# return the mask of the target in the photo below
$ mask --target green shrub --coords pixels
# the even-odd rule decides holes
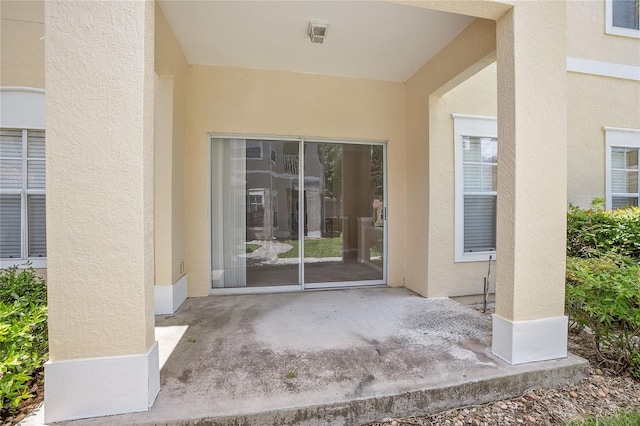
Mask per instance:
[[[619,373],[627,369],[635,376],[640,378],[640,265],[626,258],[612,253],[599,258],[584,259],[576,258],[567,258],[566,308],[571,319],[579,328],[587,327],[593,333],[597,358],[612,371]]]
[[[640,261],[640,208],[634,207],[616,210],[603,210],[602,205],[602,200],[595,199],[593,203],[593,209],[584,210],[574,206],[570,206],[567,221],[567,256],[589,258],[597,257],[611,252]]]
[[[20,269],[17,266],[0,270],[0,302],[11,303],[17,301],[36,304],[46,304],[46,287],[45,280],[36,274],[35,270],[31,267]]]
[[[1,407],[0,418],[13,412],[19,407],[21,402],[34,396],[30,392],[32,385],[42,379],[43,364],[46,360],[48,355],[46,289],[44,280],[36,275],[32,268],[21,269],[9,268],[0,270],[0,401]]]

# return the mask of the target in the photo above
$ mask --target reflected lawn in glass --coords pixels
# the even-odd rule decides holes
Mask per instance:
[[[305,239],[305,258],[341,258],[343,245],[341,237],[336,237],[332,238]],[[278,258],[294,258],[298,257],[299,247],[299,242],[296,240],[286,240],[284,243],[291,245],[292,249],[286,252],[278,254]]]

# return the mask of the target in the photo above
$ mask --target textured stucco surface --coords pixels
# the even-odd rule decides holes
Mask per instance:
[[[640,83],[635,81],[574,73],[568,73],[568,186],[568,202],[585,208],[590,207],[592,200],[597,197],[605,198],[605,134],[603,126],[640,129]],[[638,40],[639,51],[640,55],[640,40]]]
[[[47,211],[49,326],[50,357],[52,361],[88,357],[136,354],[146,354],[154,341],[153,266],[153,4],[149,2],[119,2],[115,8],[110,2],[46,2],[47,152]]]
[[[189,77],[189,122],[185,162],[188,166],[185,171],[187,195],[186,204],[186,248],[189,278],[189,296],[203,296],[209,294],[209,194],[209,145],[208,132],[266,135],[291,135],[351,139],[370,139],[388,141],[389,211],[389,284],[393,286],[402,285],[404,248],[402,231],[405,215],[404,93],[403,83],[396,83],[285,72],[209,66],[191,65]]]
[[[430,178],[430,197],[429,246],[428,259],[429,269],[427,278],[429,297],[478,295],[483,292],[483,278],[487,273],[487,261],[455,263],[455,212],[454,139],[453,113],[496,117],[497,113],[496,65],[492,64],[441,97],[432,97],[430,104],[430,119],[434,124],[431,129],[429,151],[429,158],[434,159],[429,164]],[[491,290],[495,289],[493,277],[491,283]]]
[[[0,6],[0,52],[2,56],[0,63],[0,86],[17,86],[45,88],[44,57],[45,42],[44,38],[44,1],[1,1]]]
[[[434,204],[443,201],[438,195],[432,196],[430,189],[441,177],[438,172],[434,177],[431,165],[442,160],[437,157],[432,157],[430,144],[441,144],[452,145],[453,135],[452,131],[445,139],[431,138],[430,127],[440,125],[429,117],[430,96],[441,96],[494,61],[495,49],[495,22],[477,18],[455,39],[426,64],[410,79],[405,83],[406,103],[406,126],[407,142],[405,167],[408,179],[406,186],[405,259],[405,286],[424,296],[432,296],[427,277],[432,267],[427,255],[430,251],[432,243],[437,251],[442,241],[429,234],[429,227],[432,222],[431,209]],[[450,173],[453,178],[453,163],[450,163]],[[445,238],[453,238],[453,232]]]
[[[155,84],[154,105],[154,174],[155,178],[154,187],[154,241],[155,285],[172,285],[172,218],[173,214],[172,203],[172,174],[173,164],[172,152],[173,94],[174,88],[172,76],[160,76],[156,74],[154,80]]]
[[[160,133],[156,133],[160,157],[156,159],[155,189],[160,198],[156,202],[156,215],[160,216],[161,223],[156,225],[156,238],[160,240],[160,247],[156,247],[156,285],[168,285],[176,283],[187,271],[184,236],[185,228],[185,181],[184,177],[185,163],[185,141],[187,121],[187,92],[188,66],[185,56],[170,27],[159,5],[155,4],[155,70],[159,77],[161,97],[156,103],[159,107],[160,121],[156,124]]]
[[[637,38],[606,34],[605,29],[605,1],[594,1],[583,0],[579,1],[566,1],[567,29],[567,56],[625,65],[640,66],[640,50],[638,46],[640,42]]]
[[[405,84],[380,82],[288,73],[198,66],[189,66],[160,8],[156,4],[154,68],[162,80],[172,82],[166,113],[171,117],[171,136],[164,146],[165,172],[156,182],[165,197],[158,215],[166,214],[156,235],[165,238],[157,282],[168,285],[180,279],[182,260],[190,274],[190,296],[208,294],[208,179],[207,132],[218,132],[389,139],[390,213],[390,285],[405,284],[421,294],[430,296],[470,294],[480,281],[487,265],[451,264],[453,237],[452,192],[442,190],[453,184],[453,162],[446,159],[453,147],[448,109],[458,92],[467,109],[454,111],[490,115],[482,102],[490,86],[464,89],[466,83],[446,92],[492,60],[494,22],[477,20]],[[95,50],[81,31],[87,31],[96,37],[102,21],[93,29],[72,29],[52,51],[54,73],[66,64],[71,69],[51,80],[58,97],[54,120],[61,120],[47,136],[54,153],[49,165],[58,169],[52,178],[65,180],[64,186],[50,185],[52,208],[63,208],[49,219],[64,225],[50,230],[55,240],[50,248],[60,248],[53,280],[64,287],[73,301],[72,318],[101,325],[102,319],[92,317],[89,307],[114,304],[110,284],[84,294],[73,294],[106,278],[106,283],[134,281],[130,264],[136,263],[137,252],[126,245],[138,238],[137,231],[116,235],[149,208],[128,202],[138,197],[116,196],[112,188],[129,190],[130,177],[148,194],[149,184],[128,129],[139,127],[140,81],[136,81],[136,73],[120,69],[138,55],[137,50],[115,36]],[[592,198],[604,196],[604,126],[640,128],[640,101],[637,82],[568,72],[568,201],[587,207]],[[44,2],[2,1],[0,85],[44,87]],[[567,2],[567,50],[561,55],[639,66],[638,39],[604,34],[604,6],[602,2]],[[548,123],[558,123],[554,104],[528,112],[527,102],[516,101],[524,108],[516,116],[535,124],[523,126],[537,136],[533,142],[523,142],[522,149],[549,143],[549,149],[534,149],[535,170],[517,172],[536,173],[540,164],[552,165],[548,180],[555,180],[555,172],[563,163],[546,135]],[[562,44],[534,28],[514,43],[523,53],[516,62],[523,73],[547,68],[549,61],[558,61]],[[547,250],[547,236],[555,231],[538,222],[547,200],[530,201],[525,187],[522,210],[522,229],[540,225],[544,231],[530,247],[538,247],[550,264],[559,253],[558,248]],[[502,2],[438,2],[436,8],[463,8],[470,15],[498,18],[506,9]],[[516,263],[510,273],[533,276],[517,300],[536,300],[538,280],[546,282],[547,267],[525,267]],[[555,100],[560,93],[535,77],[532,84],[518,84],[517,99],[546,98]],[[131,45],[140,40],[137,25],[130,17],[114,16],[115,22],[123,22],[123,34],[133,33]],[[554,47],[537,58],[526,52],[527,47],[546,43]],[[502,308],[515,309],[512,279],[505,280],[508,301]],[[104,316],[117,318],[136,304],[131,300]],[[92,23],[96,18],[86,5],[82,10],[82,24]],[[75,284],[59,283],[60,271],[68,271]],[[429,114],[447,119],[432,127],[429,135]],[[108,60],[92,58],[108,49],[115,51]],[[515,91],[511,77],[500,78],[506,89]],[[524,26],[544,25],[534,14]],[[416,6],[435,6],[433,2],[423,1]],[[147,93],[150,80],[145,80],[143,91]],[[79,95],[86,89],[92,100]],[[535,317],[545,313],[525,310]],[[108,335],[120,335],[118,330],[108,330]],[[143,230],[149,238],[148,219]],[[98,67],[97,75],[86,71]],[[123,115],[126,125],[116,118]]]
[[[567,138],[566,49],[564,41],[566,36],[565,3],[558,2],[520,2],[497,23],[498,114],[499,164],[498,171],[497,252],[499,256],[496,280],[496,314],[511,321],[519,321],[562,316],[564,312],[564,283],[565,267]],[[541,165],[549,165],[541,174]]]
[[[506,12],[507,12],[513,3],[513,1],[488,1],[466,0],[447,1],[435,0],[413,0],[409,1],[399,0],[390,0],[397,3],[410,5],[416,7],[422,7],[446,12],[455,13],[487,19],[496,20],[502,16]]]

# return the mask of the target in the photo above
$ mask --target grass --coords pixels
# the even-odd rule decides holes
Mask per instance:
[[[258,244],[246,243],[245,248],[247,254],[253,252],[262,246]]]
[[[633,412],[629,413],[619,413],[613,416],[607,417],[591,417],[584,421],[579,421],[571,422],[569,426],[635,426],[640,425],[640,412]]]
[[[342,237],[336,237],[334,238],[326,238],[305,240],[305,258],[311,258],[342,257]],[[297,258],[299,251],[299,240],[285,240],[283,242],[292,246],[292,249],[286,252],[278,254],[278,258]]]
[[[342,237],[310,239],[305,240],[304,252],[305,258],[317,258],[338,257],[342,257]],[[299,249],[299,240],[286,240],[282,242],[292,246],[292,249],[286,252],[278,254],[278,258],[297,258]],[[380,248],[373,244],[372,244],[370,253],[372,257],[381,256]]]
[[[288,379],[294,379],[298,377],[298,376],[297,372],[293,370],[289,370],[288,372],[284,374],[284,377]]]

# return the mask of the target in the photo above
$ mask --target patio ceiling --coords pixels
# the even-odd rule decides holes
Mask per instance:
[[[172,28],[190,64],[218,65],[310,73],[393,81],[405,81],[472,21],[471,17],[379,1],[189,1],[161,0],[160,5]],[[328,22],[329,26],[324,44],[312,44],[307,33],[308,21]]]

